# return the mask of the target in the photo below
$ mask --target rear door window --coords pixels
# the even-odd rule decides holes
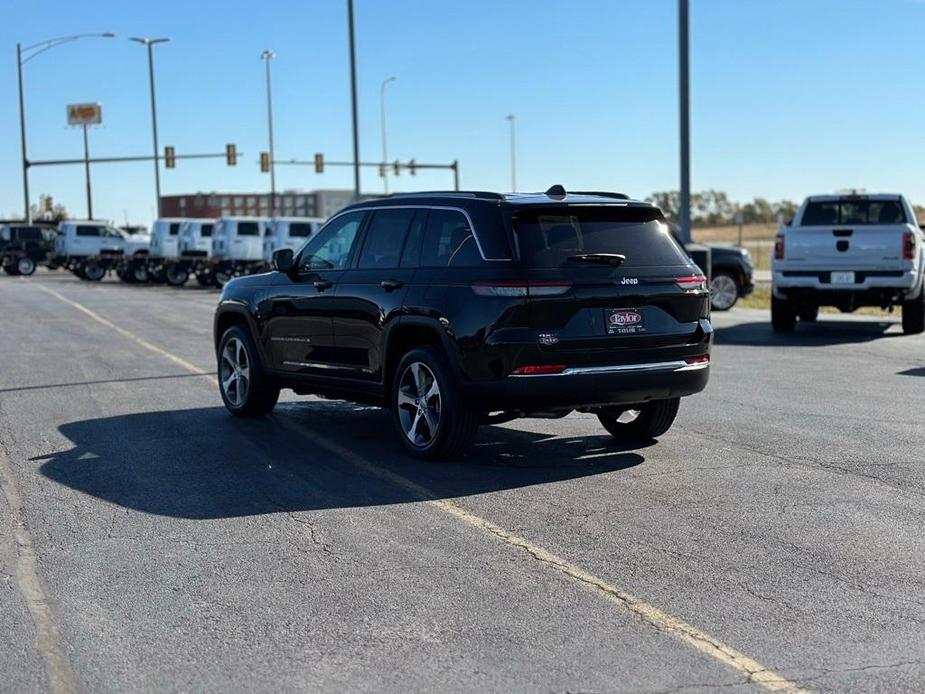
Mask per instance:
[[[311,223],[299,222],[294,222],[289,224],[289,236],[292,237],[306,238],[312,235],[313,226]]]
[[[671,235],[659,210],[646,207],[613,206],[524,209],[517,212],[512,220],[520,253],[520,265],[530,268],[554,268],[592,266],[595,254],[624,255],[625,259],[620,266],[625,268],[687,265],[690,260]]]
[[[39,241],[43,239],[42,233],[40,229],[36,227],[19,227],[15,229],[15,236],[22,241]]]
[[[407,231],[415,213],[415,209],[405,208],[379,210],[374,212],[366,234],[359,260],[359,269],[398,268]]]
[[[200,228],[200,235],[203,237],[211,237],[213,232],[213,224],[202,224]]]
[[[170,236],[175,236],[179,233],[180,227],[180,223],[170,223],[168,232]]]
[[[90,225],[78,225],[76,228],[76,236],[81,237],[98,237],[102,235],[101,227]]]
[[[260,236],[260,226],[258,222],[249,222],[238,222],[237,227],[237,236]]]
[[[457,210],[441,209],[431,209],[424,235],[421,262],[421,267],[471,267],[483,264],[478,245],[467,217]]]

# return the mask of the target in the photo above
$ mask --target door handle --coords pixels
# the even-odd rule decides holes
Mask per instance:
[[[396,280],[385,280],[380,283],[380,285],[385,291],[390,292],[398,289],[402,287],[404,283],[400,281]]]
[[[319,291],[323,291],[333,287],[333,281],[320,279],[313,282],[315,288]]]

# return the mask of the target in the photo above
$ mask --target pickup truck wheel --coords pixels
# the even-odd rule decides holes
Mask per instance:
[[[679,410],[680,398],[655,401],[644,404],[637,409],[625,410],[621,408],[608,408],[598,413],[598,419],[607,431],[615,438],[619,440],[648,440],[660,437],[668,431],[673,423]]]
[[[725,311],[731,309],[736,303],[739,297],[740,289],[737,281],[731,274],[724,272],[718,272],[712,278],[710,282],[710,296],[712,309],[718,311]]]
[[[10,263],[11,264],[3,265],[3,269],[6,274],[11,276],[15,276],[19,274],[16,264]]]
[[[904,334],[919,334],[925,331],[925,288],[923,288],[918,298],[903,302],[902,311],[902,326]]]
[[[233,276],[231,272],[225,271],[217,271],[213,274],[214,284],[219,288],[221,288],[231,280]]]
[[[147,283],[149,279],[149,275],[146,266],[142,264],[136,264],[127,272],[133,282],[141,284]]]
[[[811,307],[805,307],[801,309],[798,315],[801,322],[815,322],[818,318],[819,310],[819,306],[813,306]]]
[[[396,370],[392,385],[391,406],[394,425],[405,450],[413,457],[426,460],[448,459],[462,456],[474,440],[480,421],[480,414],[467,407],[460,394],[446,358],[439,349],[429,346],[410,350],[401,360]]]
[[[779,299],[772,296],[771,305],[771,319],[772,329],[776,332],[791,332],[795,329],[796,323],[796,314],[792,306],[788,300],[784,299]]]
[[[165,274],[165,278],[168,285],[176,287],[184,285],[187,281],[190,275],[189,271],[177,266],[172,265],[167,267]]]
[[[36,267],[36,263],[32,258],[26,257],[20,257],[16,264],[16,269],[18,274],[26,276],[32,275],[35,271]]]
[[[224,333],[219,345],[217,370],[221,397],[227,409],[236,416],[254,417],[267,415],[275,408],[280,392],[279,387],[273,384],[261,365],[256,348],[247,331],[238,326],[233,326]]]
[[[105,267],[95,262],[87,262],[82,268],[82,279],[96,282],[102,280],[106,273]]]

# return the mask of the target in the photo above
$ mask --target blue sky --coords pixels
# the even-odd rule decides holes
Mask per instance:
[[[379,83],[390,74],[399,78],[387,88],[390,158],[443,162],[459,159],[463,187],[502,190],[510,189],[507,113],[518,114],[518,188],[538,191],[560,181],[568,188],[621,190],[638,197],[677,186],[677,33],[675,0],[529,1],[356,0],[361,154],[364,159],[379,159]],[[234,169],[219,161],[183,162],[162,174],[163,192],[266,190],[270,179],[257,168],[258,153],[267,147],[262,49],[272,47],[277,158],[309,158],[318,150],[333,160],[352,156],[345,1],[95,0],[89,3],[40,0],[5,0],[0,15],[0,89],[0,161],[0,216],[21,210],[15,46],[65,34],[112,30],[118,38],[81,40],[45,53],[24,67],[30,158],[81,157],[81,136],[65,124],[65,103],[96,100],[103,104],[105,125],[91,132],[92,155],[150,154],[150,122],[145,50],[128,36],[169,36],[173,42],[155,49],[160,140],[182,152],[222,150],[226,142],[235,142],[244,154]],[[925,203],[922,135],[925,124],[925,71],[920,39],[925,23],[925,4],[914,0],[692,0],[692,184],[694,189],[719,188],[739,200],[759,195],[775,199],[852,187],[903,192]],[[99,165],[93,168],[94,204],[97,217],[148,223],[155,205],[151,163]],[[85,214],[82,167],[31,169],[31,195],[49,192],[76,214]],[[350,188],[352,172],[332,169],[318,177],[307,167],[278,167],[278,188]],[[392,178],[392,190],[447,188],[453,183],[447,171]],[[379,192],[383,181],[369,169],[363,175],[364,191]]]

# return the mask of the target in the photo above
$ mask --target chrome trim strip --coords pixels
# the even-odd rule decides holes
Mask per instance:
[[[345,209],[337,213],[328,219],[324,224],[312,237],[323,231],[325,227],[340,216],[354,212],[379,210],[386,209],[439,209],[457,211],[464,215],[469,225],[479,251],[481,258],[487,262],[509,262],[513,260],[512,258],[487,258],[479,239],[478,233],[469,213],[464,208],[453,206],[433,204],[435,205],[423,204],[409,204],[407,205],[382,205],[357,207]]]
[[[585,367],[570,367],[559,373],[551,374],[512,374],[508,377],[516,378],[551,377],[579,375],[589,375],[613,373],[632,373],[662,371],[694,371],[709,368],[709,362],[690,364],[682,360],[661,362],[637,364],[614,365]]]

